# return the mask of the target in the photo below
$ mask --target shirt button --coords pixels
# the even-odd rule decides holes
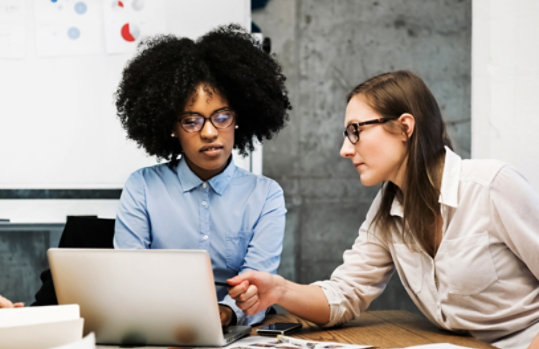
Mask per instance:
[[[204,182],[203,181],[202,188],[206,189],[208,186],[206,182]]]
[[[209,236],[208,238],[208,235],[204,235],[202,238],[204,239],[202,240],[208,240]]]
[[[204,207],[208,206],[208,205],[207,201],[203,201],[201,203],[203,207],[204,205]]]

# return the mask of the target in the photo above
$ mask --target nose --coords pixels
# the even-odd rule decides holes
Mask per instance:
[[[204,124],[201,130],[200,131],[200,136],[204,139],[212,140],[216,138],[218,134],[218,131],[209,119],[206,119]]]
[[[355,146],[349,141],[347,137],[345,137],[343,141],[343,143],[340,150],[340,156],[344,158],[350,158],[354,156],[355,150]]]

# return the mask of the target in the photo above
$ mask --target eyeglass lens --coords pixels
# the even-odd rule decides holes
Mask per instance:
[[[205,123],[207,119],[209,119],[212,124],[215,128],[222,129],[229,127],[233,123],[235,114],[230,110],[222,110],[213,114],[208,118],[207,118],[201,115],[189,115],[181,119],[180,123],[183,129],[188,132],[195,132],[199,131],[203,128]]]
[[[365,121],[358,123],[353,123],[349,124],[343,132],[343,135],[349,139],[352,144],[356,144],[359,140],[359,136],[360,132],[359,128],[360,126],[377,124],[383,124],[391,120],[397,119],[399,117],[382,117],[382,118]]]
[[[343,133],[344,137],[347,137],[352,144],[354,144],[358,142],[359,138],[359,130],[356,124],[351,124],[347,126]]]

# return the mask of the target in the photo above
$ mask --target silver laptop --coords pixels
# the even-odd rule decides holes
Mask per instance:
[[[232,326],[223,331],[221,325],[211,263],[207,250],[131,250],[50,248],[47,254],[59,305],[75,303],[80,305],[81,316],[85,322],[85,333],[94,332],[96,336],[96,342],[100,344],[132,345],[213,346],[223,346],[249,334],[250,326]]]

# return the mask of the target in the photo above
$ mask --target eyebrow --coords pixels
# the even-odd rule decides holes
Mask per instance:
[[[185,111],[181,113],[180,116],[193,115],[204,116],[204,115],[194,111]],[[232,109],[228,106],[226,106],[217,109],[210,113],[210,116],[216,113],[217,112],[225,110],[230,110]]]

